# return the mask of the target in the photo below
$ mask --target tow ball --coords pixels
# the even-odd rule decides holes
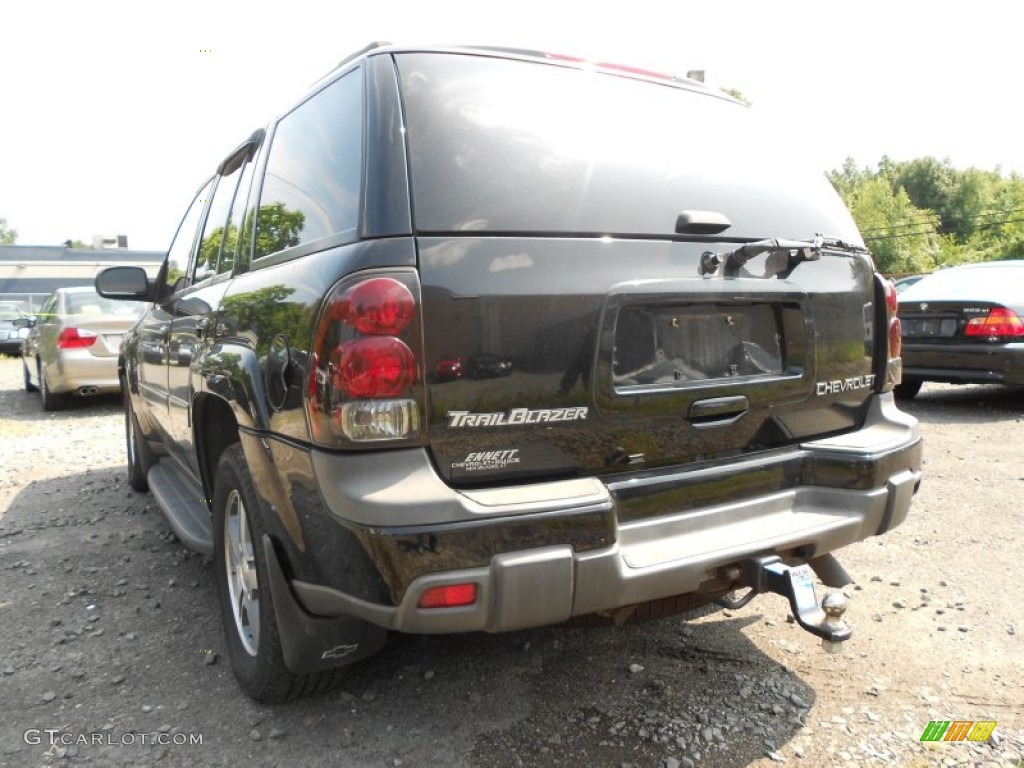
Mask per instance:
[[[841,619],[847,608],[847,600],[841,593],[832,593],[826,596],[819,606],[814,587],[814,572],[809,564],[794,566],[785,565],[778,556],[752,558],[740,564],[737,573],[729,574],[739,577],[739,581],[749,587],[751,591],[738,600],[722,598],[717,602],[725,607],[735,609],[747,604],[757,594],[770,592],[785,596],[788,600],[797,623],[805,630],[821,638],[823,648],[826,652],[835,653],[841,651],[841,643],[850,638],[853,630]],[[832,556],[825,556],[820,563],[815,562],[816,569],[822,574],[823,580],[834,586],[843,586],[838,581],[849,583],[849,578]]]

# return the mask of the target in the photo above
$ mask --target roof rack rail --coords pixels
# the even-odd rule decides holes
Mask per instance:
[[[379,47],[385,47],[393,44],[389,41],[373,41],[361,49],[347,56],[336,65],[335,69],[339,69],[351,61]]]
[[[325,78],[355,59],[375,49],[392,45],[391,41],[373,41],[362,48],[350,54],[343,59],[329,71],[319,78],[315,80],[313,84],[319,83]]]

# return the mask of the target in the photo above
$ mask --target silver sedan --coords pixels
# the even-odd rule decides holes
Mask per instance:
[[[31,329],[22,350],[26,390],[40,392],[44,410],[55,410],[65,406],[72,395],[87,396],[120,392],[117,365],[119,348],[124,334],[133,327],[146,306],[143,302],[114,301],[100,297],[92,287],[59,288],[45,300],[37,317],[27,321]]]

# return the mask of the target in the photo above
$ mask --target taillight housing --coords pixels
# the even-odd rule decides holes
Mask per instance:
[[[879,307],[875,315],[882,320],[877,324],[876,341],[876,389],[881,392],[890,391],[902,381],[902,331],[901,322],[898,316],[898,294],[894,283],[880,274],[875,274],[875,299]]]
[[[96,341],[98,337],[97,333],[89,330],[72,327],[66,327],[61,330],[58,337],[57,343],[58,349],[67,349],[86,348],[92,346]]]
[[[1024,336],[1024,322],[1013,310],[1003,307],[992,307],[986,317],[974,317],[969,320],[964,329],[964,335],[974,337],[983,337],[995,341],[1003,341],[1007,339]]]
[[[387,270],[350,276],[336,285],[327,296],[316,331],[310,363],[306,405],[312,437],[316,443],[330,447],[364,447],[368,444],[420,444],[423,438],[421,416],[424,400],[422,381],[422,338],[420,316],[420,289],[417,274],[411,270]]]

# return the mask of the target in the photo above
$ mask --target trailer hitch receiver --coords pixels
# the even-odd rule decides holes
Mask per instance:
[[[788,566],[777,556],[752,558],[742,564],[743,580],[752,592],[740,602],[744,603],[756,593],[771,592],[787,597],[796,621],[803,629],[821,638],[823,647],[827,652],[839,652],[841,643],[850,638],[853,630],[841,619],[847,608],[847,600],[841,593],[828,594],[819,605],[814,586],[814,574],[810,565]]]

